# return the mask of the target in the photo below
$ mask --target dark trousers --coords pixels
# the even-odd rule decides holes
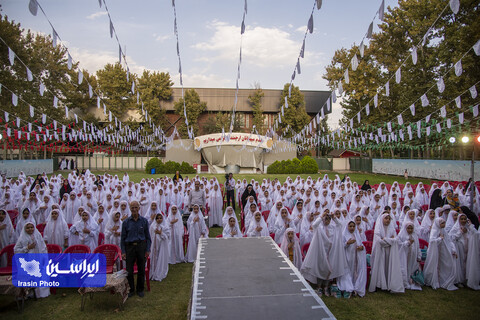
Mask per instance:
[[[235,210],[235,190],[227,190],[226,196],[227,200],[227,206],[230,206],[230,201],[231,199],[233,209]]]
[[[130,288],[130,292],[135,292],[134,275],[134,265],[136,261],[137,267],[137,285],[136,289],[137,293],[145,291],[144,290],[145,274],[145,265],[146,257],[145,259],[146,249],[146,241],[141,241],[136,244],[126,243],[126,269],[128,273],[127,278]]]

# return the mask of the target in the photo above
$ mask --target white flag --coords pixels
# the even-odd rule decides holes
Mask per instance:
[[[443,93],[444,89],[445,89],[445,85],[444,82],[443,77],[439,77],[441,78],[437,81],[437,85],[439,93]]]

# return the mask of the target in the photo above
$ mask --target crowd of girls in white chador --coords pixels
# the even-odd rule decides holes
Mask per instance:
[[[160,281],[167,276],[169,264],[195,261],[199,239],[208,236],[210,228],[216,225],[223,227],[223,238],[273,236],[275,241],[308,281],[318,285],[319,294],[339,297],[364,296],[366,291],[385,290],[402,293],[406,289],[421,290],[422,285],[453,290],[464,285],[476,290],[480,289],[480,262],[478,218],[480,211],[480,196],[477,188],[472,196],[468,185],[447,182],[425,186],[421,182],[413,187],[410,183],[372,186],[367,181],[361,186],[346,177],[342,180],[337,176],[333,181],[326,175],[317,179],[288,178],[284,181],[265,179],[258,181],[238,180],[235,185],[235,195],[242,208],[242,217],[239,221],[232,207],[223,208],[223,187],[216,178],[186,177],[175,182],[170,177],[143,179],[138,183],[131,182],[127,173],[121,178],[107,174],[95,176],[87,170],[82,173],[72,172],[65,178],[60,175],[38,175],[36,179],[20,174],[17,179],[0,179],[0,250],[10,244],[15,244],[15,252],[46,252],[45,244],[56,244],[64,248],[76,244],[86,244],[93,252],[102,234],[105,244],[120,245],[122,222],[130,216],[129,203],[135,199],[140,205],[140,214],[150,222],[151,248],[151,279]],[[18,215],[12,222],[9,215],[18,210]],[[5,254],[0,261],[1,266],[6,265]],[[205,203],[191,203],[193,199],[200,199]],[[473,211],[468,208],[473,195]],[[182,220],[182,214],[188,214],[188,219]],[[49,293],[39,292],[40,297]],[[194,186],[199,181],[199,190]]]

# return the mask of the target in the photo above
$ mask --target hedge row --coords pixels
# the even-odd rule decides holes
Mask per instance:
[[[309,156],[305,156],[302,160],[295,158],[291,160],[287,160],[277,161],[268,166],[267,171],[268,174],[300,174],[305,173],[310,174],[314,174],[318,173],[318,164],[314,159]]]
[[[148,160],[146,164],[145,172],[150,175],[151,169],[155,168],[156,174],[173,174],[177,171],[183,174],[190,174],[198,172],[188,163],[184,162],[180,163],[172,161],[168,161],[164,164],[159,158],[153,158]]]

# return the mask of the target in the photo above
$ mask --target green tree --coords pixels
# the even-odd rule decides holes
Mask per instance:
[[[287,98],[288,104],[288,108],[284,108],[284,116],[282,116],[282,122],[279,126],[279,129],[283,131],[289,124],[290,128],[284,135],[284,137],[290,137],[299,132],[310,122],[310,116],[306,113],[304,96],[300,91],[299,87],[292,85],[291,94],[289,98]],[[284,105],[285,97],[289,95],[289,88],[290,84],[285,84],[279,104]]]
[[[136,109],[136,97],[131,94],[132,83],[131,82],[135,75],[130,73],[130,81],[127,81],[127,70],[118,62],[114,64],[108,64],[102,69],[97,71],[97,79],[98,87],[104,95],[103,100],[107,102],[107,106],[114,116],[120,119],[131,109]]]
[[[168,101],[172,99],[173,90],[172,87],[174,83],[171,79],[169,73],[144,70],[143,74],[138,80],[138,89],[146,110],[155,124],[164,127],[166,126],[166,111],[161,104],[162,101]]]
[[[261,100],[264,95],[263,90],[258,86],[256,86],[256,88],[253,94],[249,95],[248,100],[252,108],[253,112],[253,124],[256,128],[259,133],[260,134],[264,134],[265,129],[263,121],[264,119],[262,107]]]
[[[185,108],[189,126],[193,127],[194,134],[197,135],[199,131],[199,127],[197,121],[200,115],[207,109],[207,105],[205,102],[201,102],[198,94],[194,89],[186,90],[184,96],[185,100],[181,98],[174,104],[175,113],[181,116],[183,121],[177,128],[177,129],[183,138],[188,137],[187,128],[185,124],[184,113],[184,100],[185,102]]]

